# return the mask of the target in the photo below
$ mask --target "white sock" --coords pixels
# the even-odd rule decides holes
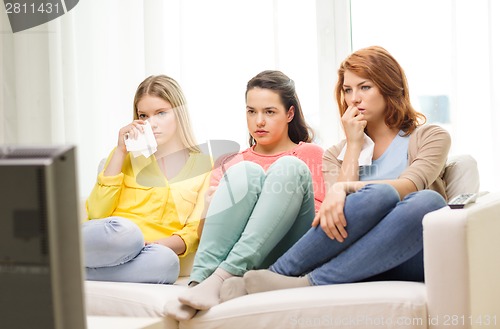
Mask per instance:
[[[187,305],[183,304],[176,300],[171,302],[166,305],[166,312],[167,316],[169,316],[177,320],[178,321],[183,321],[188,320],[194,317],[194,316],[197,312],[197,310]]]
[[[220,293],[220,297],[221,303],[247,294],[243,277],[231,277],[223,282]]]
[[[183,304],[190,306],[195,309],[200,310],[206,310],[220,303],[220,292],[223,281],[234,276],[221,268],[217,268],[212,275],[194,287],[187,290],[178,297],[179,301]]]
[[[291,277],[275,273],[271,271],[267,270],[253,270],[245,273],[243,277],[245,284],[246,289],[249,294],[274,290],[286,289],[290,288],[305,287],[310,286],[309,281],[306,276],[298,277]]]

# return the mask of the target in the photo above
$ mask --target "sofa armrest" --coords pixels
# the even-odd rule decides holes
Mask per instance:
[[[478,198],[475,204],[471,204],[462,209],[451,209],[447,207],[430,213],[425,216],[423,221],[424,233],[424,258],[429,320],[429,328],[451,328],[454,324],[456,328],[496,327],[500,325],[500,240],[497,236],[500,232],[500,193],[490,193]],[[486,327],[485,322],[490,322]]]

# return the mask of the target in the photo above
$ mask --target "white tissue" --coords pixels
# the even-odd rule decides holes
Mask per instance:
[[[374,149],[374,143],[373,141],[368,135],[364,134],[364,141],[362,149],[358,160],[359,166],[367,166],[372,164],[372,161]],[[346,143],[340,153],[337,159],[343,161],[347,147],[347,143]]]
[[[157,148],[157,143],[151,127],[147,120],[143,126],[144,128],[144,133],[140,133],[137,139],[125,138],[125,143],[127,151],[131,152],[134,157],[137,157],[141,155],[145,156],[147,158],[156,152]]]

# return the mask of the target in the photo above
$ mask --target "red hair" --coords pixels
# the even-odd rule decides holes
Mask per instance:
[[[350,55],[342,62],[338,71],[338,79],[335,90],[335,95],[341,117],[344,114],[348,107],[345,101],[343,88],[345,71],[349,71],[360,77],[371,80],[379,89],[384,98],[387,105],[385,112],[385,123],[392,128],[397,128],[404,131],[406,135],[410,134],[414,131],[416,127],[425,122],[426,118],[423,114],[416,111],[410,103],[409,91],[406,76],[403,69],[390,53],[380,46],[373,46],[358,50]]]

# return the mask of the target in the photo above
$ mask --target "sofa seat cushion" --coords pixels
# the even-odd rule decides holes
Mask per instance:
[[[390,281],[309,287],[275,291],[243,296],[218,305],[207,311],[199,312],[192,320],[181,322],[179,326],[186,329],[191,328],[302,328],[306,327],[365,328],[383,327],[388,328],[427,328],[426,290],[424,283]],[[170,285],[85,281],[87,315],[111,316],[154,317],[165,316],[165,306],[187,288],[183,283]],[[167,319],[173,323],[167,328],[175,328],[178,324],[172,319]]]
[[[427,328],[426,290],[424,283],[387,281],[310,287],[281,290],[249,295],[234,299],[216,306],[207,311],[199,312],[192,320],[180,322],[179,327],[184,329],[195,328],[237,328],[241,329],[250,328],[362,328]]]
[[[187,286],[183,284],[166,285],[158,284],[125,283],[121,282],[90,281],[85,281],[85,294],[86,314],[93,316],[119,316],[142,317],[161,317],[165,316],[165,305],[171,301],[174,301],[177,297]]]

